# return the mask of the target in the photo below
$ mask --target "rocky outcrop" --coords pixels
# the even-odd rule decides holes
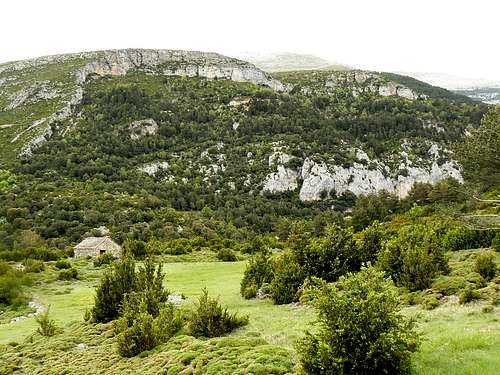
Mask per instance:
[[[155,120],[151,119],[144,119],[142,120],[138,120],[131,123],[128,127],[130,134],[130,138],[133,140],[137,140],[146,136],[155,135],[159,132],[159,127]]]
[[[20,134],[16,135],[12,142],[13,142],[23,133],[46,122],[47,125],[40,133],[29,142],[22,147],[20,154],[22,156],[31,156],[34,149],[35,149],[52,136],[53,132],[52,126],[57,124],[59,122],[68,119],[73,112],[74,107],[81,102],[83,95],[83,88],[79,87],[74,93],[70,100],[58,111],[47,118],[35,121],[30,127]]]
[[[18,91],[13,93],[10,97],[11,102],[6,106],[5,110],[11,110],[28,103],[35,103],[41,100],[47,100],[56,98],[60,96],[60,92],[57,88],[52,85],[50,81],[38,81],[33,84],[27,88]]]
[[[278,165],[277,171],[268,175],[265,181],[264,180],[263,191],[274,193],[278,193],[288,191],[292,191],[298,188],[298,179],[299,175],[298,172],[289,168],[286,168],[282,165]]]
[[[444,179],[450,177],[463,182],[458,164],[451,160],[440,162],[443,151],[437,144],[432,144],[428,151],[430,161],[426,166],[413,164],[408,158],[408,154],[404,151],[400,155],[402,159],[397,171],[393,171],[383,162],[369,159],[368,155],[362,150],[355,150],[356,160],[351,166],[347,167],[337,165],[323,161],[319,162],[306,157],[299,174],[295,169],[286,168],[285,164],[291,160],[291,156],[281,152],[274,152],[269,158],[269,165],[277,165],[277,171],[268,175],[263,183],[263,191],[275,193],[299,189],[299,181],[303,180],[300,186],[299,197],[302,201],[316,201],[333,192],[338,195],[349,191],[357,195],[365,195],[385,191],[395,194],[400,198],[406,197],[413,186],[418,182],[435,184]]]
[[[429,150],[429,155],[432,161],[429,167],[415,166],[407,159],[400,165],[401,173],[395,176],[391,176],[391,170],[383,163],[375,161],[369,164],[354,162],[352,166],[346,167],[334,165],[330,166],[323,162],[315,162],[310,159],[306,159],[303,165],[301,174],[303,183],[300,189],[299,196],[302,201],[310,201],[319,200],[324,192],[334,192],[339,195],[349,191],[357,195],[364,195],[385,190],[396,195],[400,198],[406,197],[413,186],[417,183],[428,183],[435,184],[444,179],[450,177],[463,182],[458,164],[452,160],[439,164],[439,151],[436,145],[432,145]]]
[[[169,163],[167,162],[153,162],[155,163],[146,164],[138,168],[140,171],[144,173],[154,177],[159,172],[163,170],[167,170],[169,167]]]
[[[352,88],[352,94],[355,96],[368,92],[376,93],[382,96],[399,96],[407,99],[414,100],[420,98],[426,98],[426,95],[418,93],[411,89],[401,84],[384,79],[377,73],[362,71],[350,71],[333,74],[325,83],[326,88],[334,88],[347,86]]]
[[[285,167],[285,164],[289,162],[293,157],[275,148],[275,151],[270,155],[268,160],[269,166],[277,165],[277,171],[268,175],[265,180],[263,186],[263,191],[273,193],[278,193],[288,191],[292,191],[298,188],[298,183],[299,173],[294,169]]]
[[[89,76],[118,75],[123,75],[132,70],[139,70],[154,74],[195,77],[202,77],[210,79],[226,79],[241,82],[248,82],[268,86],[276,90],[285,91],[287,87],[251,64],[215,53],[189,51],[136,49],[127,49],[123,50],[113,50],[83,54],[92,60],[77,72],[77,80],[80,84],[85,82]]]

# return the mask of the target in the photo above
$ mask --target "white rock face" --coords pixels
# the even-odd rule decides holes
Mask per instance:
[[[288,191],[292,191],[298,188],[298,181],[299,173],[291,168],[287,168],[283,165],[292,159],[292,156],[281,151],[277,150],[270,155],[268,160],[269,166],[277,165],[277,171],[268,175],[265,180],[263,186],[263,190],[272,193],[276,193]]]
[[[129,125],[130,135],[130,139],[137,140],[146,136],[151,135],[155,135],[159,132],[159,127],[155,120],[151,119],[145,119],[141,120],[135,121]]]
[[[285,164],[291,160],[292,156],[281,151],[277,150],[276,150],[269,156],[268,161],[269,166],[271,166],[274,164]]]
[[[84,58],[94,59],[77,73],[77,79],[79,83],[85,82],[88,77],[94,75],[100,76],[107,75],[124,75],[129,71],[135,69],[157,74],[193,77],[197,76],[209,79],[226,79],[241,82],[249,82],[260,85],[264,85],[280,91],[286,91],[287,87],[280,82],[271,78],[264,72],[250,64],[239,60],[212,53],[189,51],[132,49],[113,50],[83,54]]]
[[[406,197],[414,184],[419,182],[435,184],[446,178],[451,177],[463,183],[463,181],[458,164],[453,161],[448,161],[440,165],[436,162],[439,155],[439,148],[436,144],[429,149],[429,154],[434,160],[429,167],[413,167],[407,159],[401,166],[407,170],[406,176],[400,175],[393,177],[387,176],[387,167],[382,163],[376,161],[376,167],[371,169],[363,164],[355,163],[349,168],[335,165],[329,166],[323,162],[319,163],[306,159],[303,165],[301,174],[303,181],[299,194],[301,201],[313,201],[321,199],[321,193],[333,191],[340,195],[348,191],[358,195],[364,195],[384,190],[397,195],[400,199]]]
[[[37,81],[32,85],[25,89],[20,90],[14,93],[10,97],[11,103],[5,107],[6,110],[11,110],[28,103],[35,103],[42,100],[47,100],[56,98],[60,96],[59,90],[51,85],[50,81]]]
[[[152,163],[144,165],[138,168],[140,171],[145,173],[151,176],[155,176],[159,171],[163,170],[167,170],[169,167],[169,163],[167,162],[154,162],[156,163]]]
[[[273,173],[269,174],[264,182],[263,190],[272,193],[276,193],[288,191],[292,191],[298,188],[298,179],[299,175],[298,172],[293,170],[289,168],[286,168],[282,165],[278,165],[278,171]]]

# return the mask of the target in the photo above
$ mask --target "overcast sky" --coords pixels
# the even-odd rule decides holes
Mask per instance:
[[[118,48],[156,48],[201,50],[232,54],[243,52],[289,52],[313,54],[334,61],[365,69],[416,72],[443,72],[462,76],[500,80],[500,1],[496,0],[304,0],[250,0],[244,1],[232,0],[181,0],[177,1],[157,0],[84,0],[5,0],[0,3],[0,62],[15,60],[51,54]]]

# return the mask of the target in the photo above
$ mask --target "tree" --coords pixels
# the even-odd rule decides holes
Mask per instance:
[[[340,276],[350,271],[355,271],[359,270],[363,261],[359,256],[357,247],[350,229],[344,229],[332,224],[325,231],[325,236],[313,239],[304,249],[302,257],[303,261],[302,266],[306,275],[319,277],[327,281],[335,281]]]
[[[304,272],[298,263],[293,252],[289,251],[286,251],[277,258],[274,264],[274,277],[271,283],[270,288],[272,298],[275,304],[283,304],[290,303],[298,299],[297,292],[305,278]]]
[[[399,312],[399,301],[398,292],[392,281],[382,272],[377,271],[371,266],[356,273],[341,277],[337,283],[322,285],[317,299],[313,302],[318,311],[317,330],[313,333],[307,332],[297,345],[300,362],[305,372],[309,374],[409,374],[411,362],[411,353],[417,349],[418,336],[414,330],[412,322],[404,318]]]
[[[95,322],[107,322],[118,318],[123,301],[126,295],[137,290],[137,280],[135,272],[135,262],[128,256],[113,264],[113,268],[104,275],[96,289],[96,295],[94,299],[94,306],[92,310],[92,317]]]
[[[464,173],[465,177],[472,181],[478,182],[482,188],[486,188],[500,184],[500,106],[495,106],[484,116],[478,129],[471,130],[470,135],[465,138],[464,142],[457,144],[455,148],[456,154],[464,169]]]

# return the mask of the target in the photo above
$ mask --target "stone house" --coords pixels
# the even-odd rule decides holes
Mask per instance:
[[[110,253],[115,257],[121,257],[122,253],[122,248],[112,240],[109,236],[103,237],[90,237],[86,238],[74,247],[74,257],[82,257],[89,256],[95,258],[106,253]]]

